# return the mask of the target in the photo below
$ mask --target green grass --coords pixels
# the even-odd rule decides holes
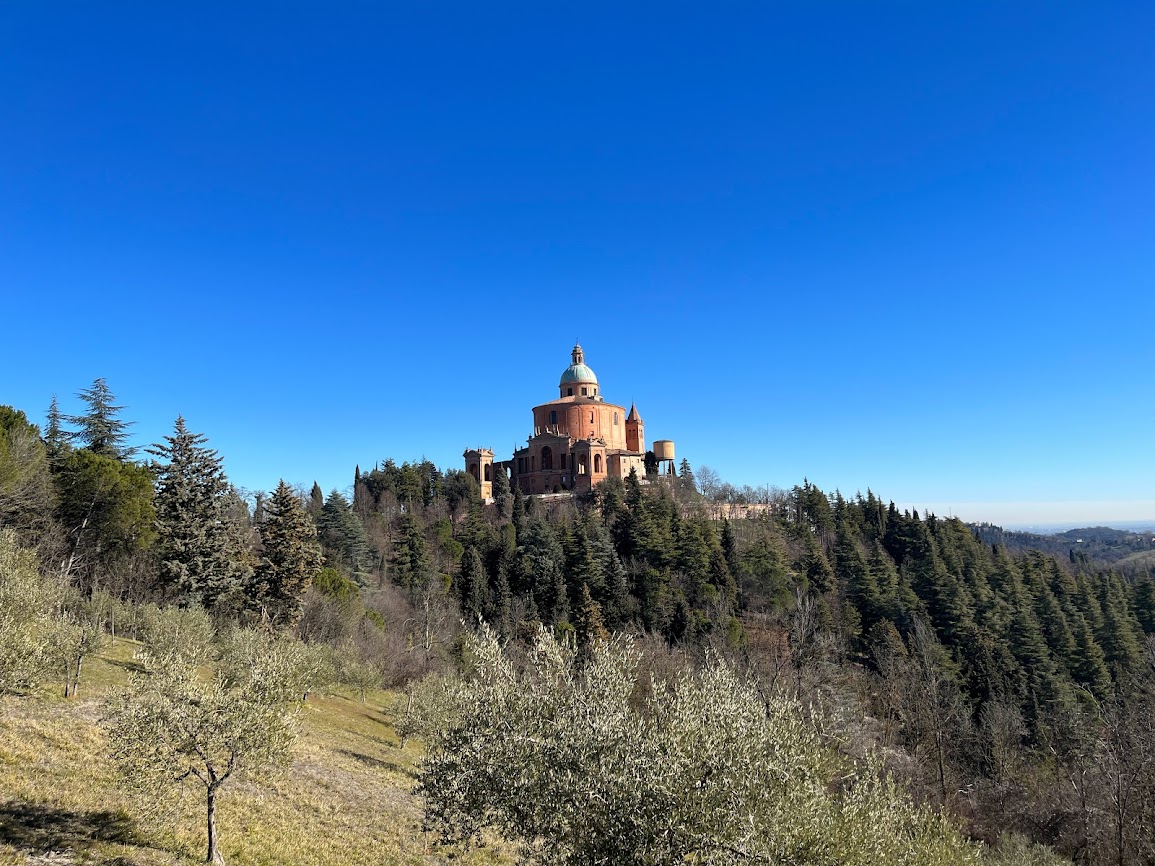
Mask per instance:
[[[420,747],[411,743],[403,752],[393,726],[391,693],[373,692],[364,705],[351,695],[311,696],[302,712],[302,728],[290,767],[264,783],[242,782],[224,787],[219,802],[218,823],[222,852],[228,864],[334,864],[425,864],[451,862],[474,865],[510,862],[497,847],[462,853],[436,849],[420,828],[421,802],[413,793]],[[163,807],[138,802],[122,786],[110,761],[99,719],[104,695],[127,682],[137,644],[118,639],[99,657],[87,662],[78,699],[63,700],[54,684],[37,696],[0,699],[0,866],[35,864],[106,864],[110,866],[164,866],[204,861],[203,799],[194,792]]]

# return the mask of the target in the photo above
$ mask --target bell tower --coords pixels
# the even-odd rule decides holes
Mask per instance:
[[[466,450],[463,455],[467,471],[479,484],[482,500],[487,503],[492,500],[492,480],[494,453],[491,449],[483,448]]]
[[[626,419],[625,428],[626,449],[631,452],[640,453],[645,451],[644,424],[635,406],[632,402],[630,411]]]

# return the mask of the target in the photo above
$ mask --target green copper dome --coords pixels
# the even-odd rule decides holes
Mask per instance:
[[[598,380],[591,368],[584,364],[575,364],[567,368],[563,373],[559,384],[586,383],[591,383],[596,384]]]
[[[572,353],[572,364],[562,373],[559,385],[563,386],[569,384],[584,383],[597,385],[598,381],[594,371],[584,363],[584,354],[579,344],[575,346]]]

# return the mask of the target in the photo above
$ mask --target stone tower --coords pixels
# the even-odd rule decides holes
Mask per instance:
[[[626,446],[627,450],[636,453],[645,452],[644,424],[636,408],[636,404],[631,403],[631,408],[625,423]]]
[[[466,450],[463,454],[467,472],[478,482],[483,502],[489,502],[493,499],[492,488],[492,480],[494,453],[491,449],[482,448]]]

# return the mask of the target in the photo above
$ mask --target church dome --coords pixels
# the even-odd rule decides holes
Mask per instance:
[[[584,354],[579,344],[575,346],[572,353],[572,364],[563,371],[559,384],[563,386],[578,383],[598,385],[598,381],[594,371],[584,363]]]

